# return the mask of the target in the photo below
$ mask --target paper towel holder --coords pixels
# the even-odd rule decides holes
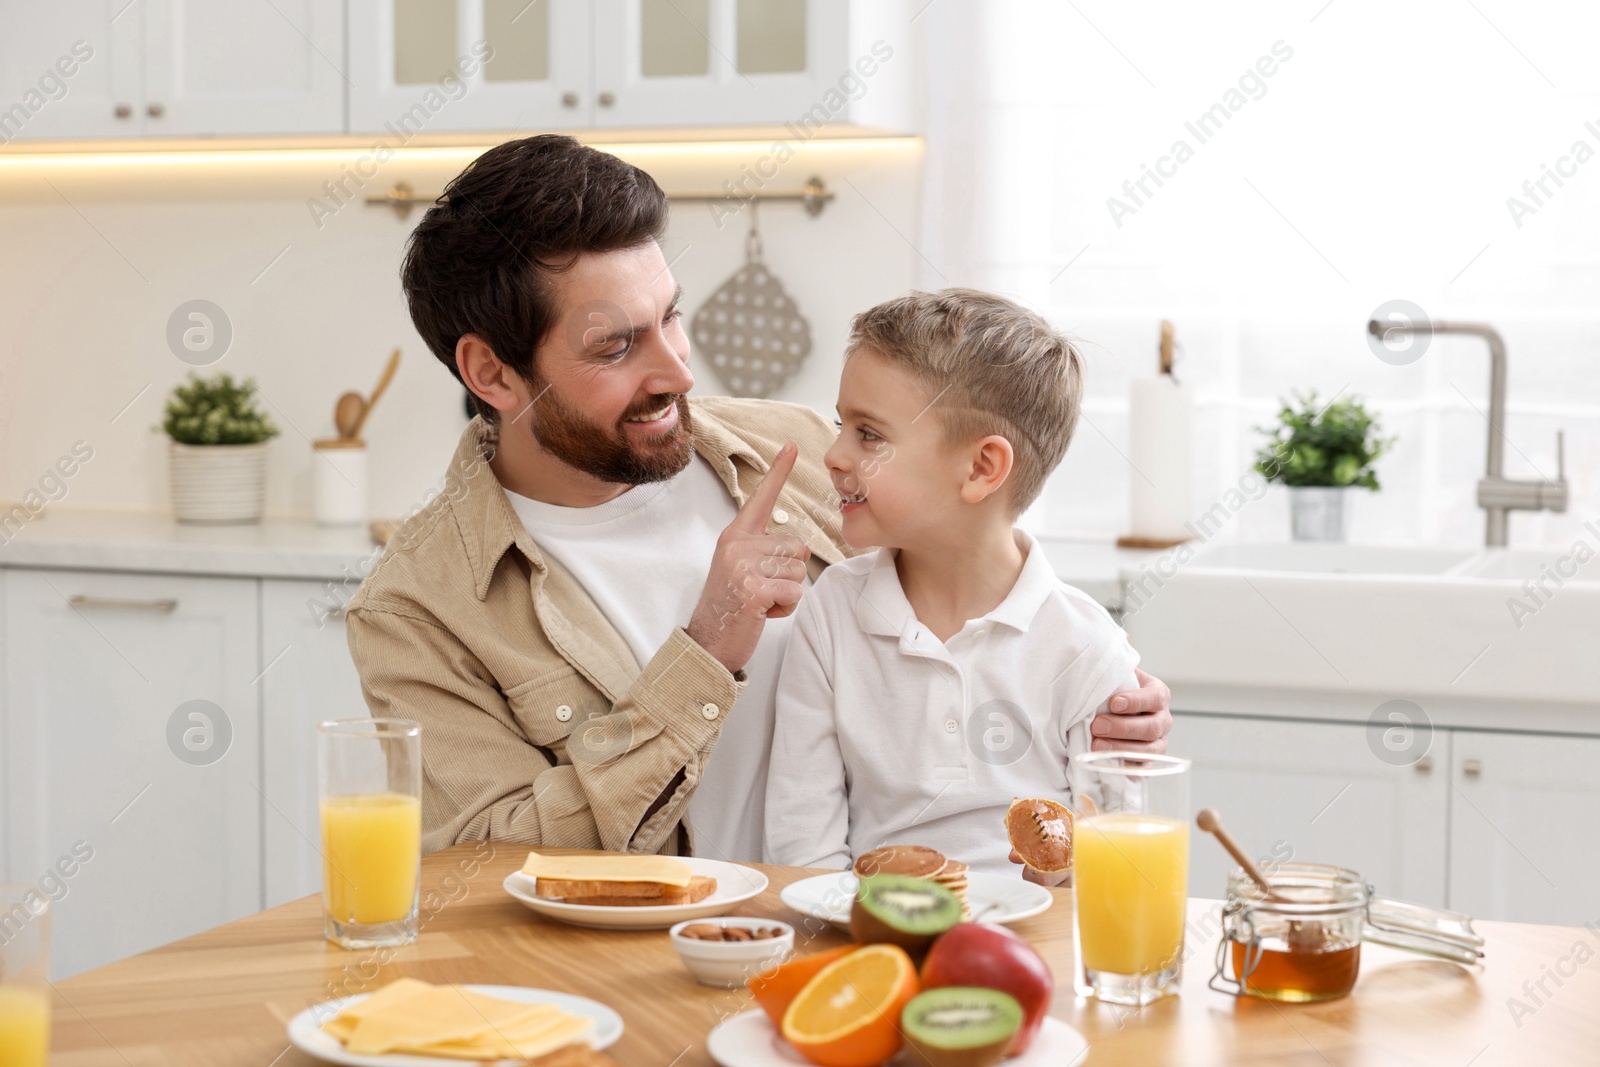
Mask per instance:
[[[1170,379],[1175,386],[1180,383],[1174,372],[1175,331],[1172,321],[1163,319],[1160,324],[1158,351],[1158,375]],[[1194,539],[1192,535],[1177,537],[1153,537],[1130,533],[1118,537],[1115,544],[1120,548],[1155,550],[1171,548]],[[1130,411],[1130,428],[1132,420]]]

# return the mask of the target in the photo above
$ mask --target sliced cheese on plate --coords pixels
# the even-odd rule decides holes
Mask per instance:
[[[689,884],[693,872],[687,864],[667,856],[618,854],[598,856],[593,855],[553,856],[530,852],[521,873],[536,878],[570,881],[629,882],[659,883],[681,888]]]

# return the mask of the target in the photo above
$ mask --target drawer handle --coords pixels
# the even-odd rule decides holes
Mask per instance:
[[[1463,762],[1462,771],[1466,777],[1476,778],[1480,776],[1482,772],[1482,764],[1480,760],[1476,759],[1468,759]]]
[[[151,611],[170,613],[178,607],[177,599],[162,598],[134,599],[73,595],[68,598],[71,605],[76,608],[80,607]]]

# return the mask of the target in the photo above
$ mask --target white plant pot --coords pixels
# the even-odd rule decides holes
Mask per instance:
[[[266,442],[250,445],[191,445],[169,442],[169,467],[172,504],[176,519],[182,523],[213,524],[242,524],[259,522],[263,512],[266,475]]]
[[[1297,541],[1326,542],[1341,542],[1345,541],[1344,506],[1349,491],[1348,487],[1290,487],[1293,538]]]

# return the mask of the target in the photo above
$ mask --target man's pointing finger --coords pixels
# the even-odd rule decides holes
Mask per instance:
[[[785,483],[796,462],[798,449],[794,443],[787,443],[778,453],[768,471],[740,510],[732,526],[746,533],[763,534]]]

